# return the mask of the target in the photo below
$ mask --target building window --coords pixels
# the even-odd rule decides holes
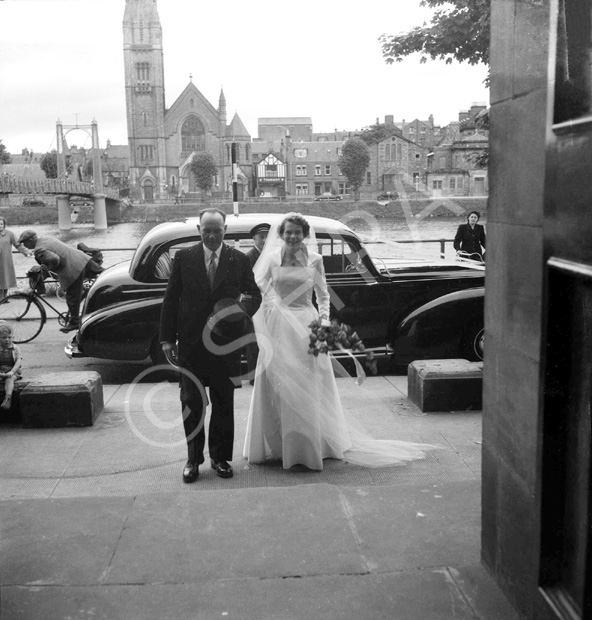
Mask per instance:
[[[154,151],[154,147],[151,145],[141,145],[138,147],[139,151],[139,155],[141,160],[151,160],[153,159]]]
[[[205,148],[205,132],[202,122],[195,116],[189,116],[184,122],[181,130],[182,150],[183,152],[188,153],[195,151],[203,151]]]
[[[306,183],[297,183],[296,186],[296,194],[308,194],[308,184]]]
[[[331,175],[331,166],[329,165],[325,165],[325,175]]]
[[[367,171],[366,176],[366,181],[367,185],[371,185],[371,172],[369,171]]]
[[[321,176],[322,172],[321,169],[321,165],[315,165],[315,176]]]
[[[449,181],[449,189],[451,190],[455,190],[456,188],[456,179],[454,178],[450,178]]]
[[[342,148],[341,147],[337,147],[336,152],[337,156],[340,156],[342,152]]]
[[[338,191],[339,195],[350,195],[351,192],[349,183],[345,182],[340,182],[338,185]]]
[[[316,196],[320,196],[322,193],[322,183],[315,183],[314,186],[314,195]]]
[[[441,190],[442,188],[442,180],[434,180],[433,183],[433,189],[437,190]]]
[[[396,158],[397,160],[401,160],[402,158],[402,143],[401,145],[400,143],[396,145]]]
[[[324,185],[324,192],[327,193],[331,193],[332,188],[332,184],[330,182],[326,182],[322,185]]]
[[[265,168],[265,177],[277,178],[278,176],[278,168],[277,164],[267,164]]]
[[[294,150],[294,156],[297,158],[303,158],[307,157],[308,151],[306,148],[298,148]]]
[[[386,144],[385,147],[385,160],[390,161],[391,159],[391,148],[390,144]]]
[[[420,155],[419,153],[415,153],[415,158],[416,160],[420,159]]]
[[[305,165],[296,165],[296,176],[307,176],[307,166]]]
[[[150,82],[150,67],[149,63],[145,62],[141,62],[136,64],[137,76],[137,80],[140,82]]]

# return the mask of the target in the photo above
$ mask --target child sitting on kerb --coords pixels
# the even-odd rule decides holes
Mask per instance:
[[[0,321],[0,387],[4,386],[5,397],[3,401],[0,405],[0,409],[6,410],[10,409],[15,380],[21,378],[22,355],[19,347],[13,343],[13,331],[11,326],[4,321]]]

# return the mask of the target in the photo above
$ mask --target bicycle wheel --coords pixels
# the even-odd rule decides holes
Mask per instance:
[[[18,293],[14,293],[0,300],[0,320],[6,321],[13,328],[13,341],[18,344],[28,342],[36,337],[41,331],[46,320],[45,310],[35,298],[26,294]]]

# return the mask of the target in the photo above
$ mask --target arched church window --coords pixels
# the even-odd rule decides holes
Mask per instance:
[[[189,116],[183,124],[181,131],[182,151],[185,152],[201,151],[205,149],[205,132],[204,127],[200,120],[195,116]]]
[[[390,159],[391,161],[391,146],[388,144],[386,144],[385,147],[385,160],[389,161]]]
[[[227,163],[230,162],[231,158],[231,149],[230,144],[227,143],[226,146],[226,161]]]
[[[241,160],[241,145],[238,143],[236,143],[236,160],[238,164]]]
[[[250,162],[251,158],[251,151],[250,146],[248,143],[245,147],[246,155],[245,154],[245,159],[247,163]]]

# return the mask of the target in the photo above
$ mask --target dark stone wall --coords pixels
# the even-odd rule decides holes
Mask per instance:
[[[239,203],[239,212],[264,213],[285,213],[296,211],[305,214],[340,219],[345,215],[358,210],[364,211],[376,218],[405,218],[407,213],[416,217],[458,217],[475,210],[479,211],[483,217],[487,217],[487,197],[474,197],[470,198],[434,198],[402,201],[396,200],[383,206],[375,201],[352,200],[316,202],[278,201],[252,201]],[[162,222],[196,216],[202,208],[210,205],[218,207],[228,213],[232,213],[233,207],[232,202],[192,203],[177,205],[170,203],[134,203],[132,207],[107,201],[107,215],[109,224],[124,222],[144,222],[149,221]],[[46,207],[21,207],[21,199],[6,206],[0,205],[0,215],[5,216],[10,224],[17,225],[57,223],[58,219],[57,206],[52,196]],[[93,223],[93,207],[79,206],[77,223]]]
[[[540,525],[539,490],[537,486],[541,413],[540,378],[544,272],[543,240],[546,130],[549,122],[547,101],[549,84],[547,72],[549,36],[550,0],[492,0],[490,165],[490,199],[488,215],[488,241],[485,308],[486,342],[484,369],[482,544],[482,559],[515,607],[527,618],[545,618],[547,614],[537,590]]]

